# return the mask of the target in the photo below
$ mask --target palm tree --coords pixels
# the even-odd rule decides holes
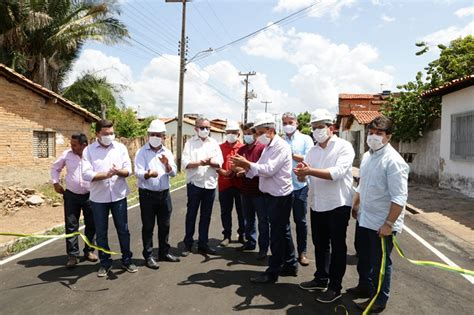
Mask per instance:
[[[129,36],[125,25],[113,16],[119,13],[116,0],[0,0],[0,62],[9,66],[36,82],[54,91],[58,91],[67,72],[71,67],[85,41],[90,40],[95,40],[109,44],[116,43]]]

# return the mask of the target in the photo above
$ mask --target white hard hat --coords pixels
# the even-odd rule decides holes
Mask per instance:
[[[254,123],[254,127],[258,127],[262,125],[272,123],[274,124],[275,122],[274,115],[273,115],[269,113],[261,113],[257,115]]]
[[[333,115],[326,109],[317,109],[311,113],[311,118],[310,123],[321,122],[329,123],[333,123]]]
[[[225,131],[231,131],[240,130],[240,129],[239,125],[237,121],[228,121],[225,128]]]
[[[157,133],[166,132],[166,127],[163,121],[159,119],[156,119],[151,122],[147,132],[155,132]]]

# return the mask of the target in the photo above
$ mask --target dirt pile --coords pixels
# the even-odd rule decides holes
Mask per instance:
[[[0,187],[0,215],[8,215],[13,214],[19,210],[23,207],[38,207],[48,202],[51,202],[51,200],[47,199],[43,194],[39,193],[34,189],[29,188],[25,188],[17,186],[11,186],[7,187]]]

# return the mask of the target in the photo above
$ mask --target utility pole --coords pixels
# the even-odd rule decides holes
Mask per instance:
[[[262,101],[260,102],[265,104],[265,112],[267,112],[267,105],[270,103],[272,103],[272,101]]]
[[[101,117],[104,121],[106,118],[106,105],[102,103],[101,106]]]
[[[245,73],[239,72],[240,77],[241,76],[245,76],[246,77],[244,80],[245,88],[244,103],[245,101],[244,114],[244,124],[248,123],[247,122],[248,110],[248,99],[249,101],[248,94],[248,89],[249,79],[248,81],[249,76],[257,75],[255,71],[251,71],[253,72],[249,72]]]

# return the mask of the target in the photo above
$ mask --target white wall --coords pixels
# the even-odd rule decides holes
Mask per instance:
[[[450,146],[451,138],[451,115],[474,110],[474,85],[449,94],[442,97],[441,135],[440,150],[440,171],[439,176],[440,186],[457,190],[470,197],[474,197],[474,161],[468,161],[451,160],[450,155],[451,150]]]
[[[350,142],[354,145],[355,142],[354,135],[352,132],[356,132],[360,131],[359,136],[359,141],[360,145],[359,150],[359,158],[361,159],[365,151],[365,126],[360,124],[356,121],[354,120],[349,130],[347,130],[340,132],[340,136],[341,138]]]

